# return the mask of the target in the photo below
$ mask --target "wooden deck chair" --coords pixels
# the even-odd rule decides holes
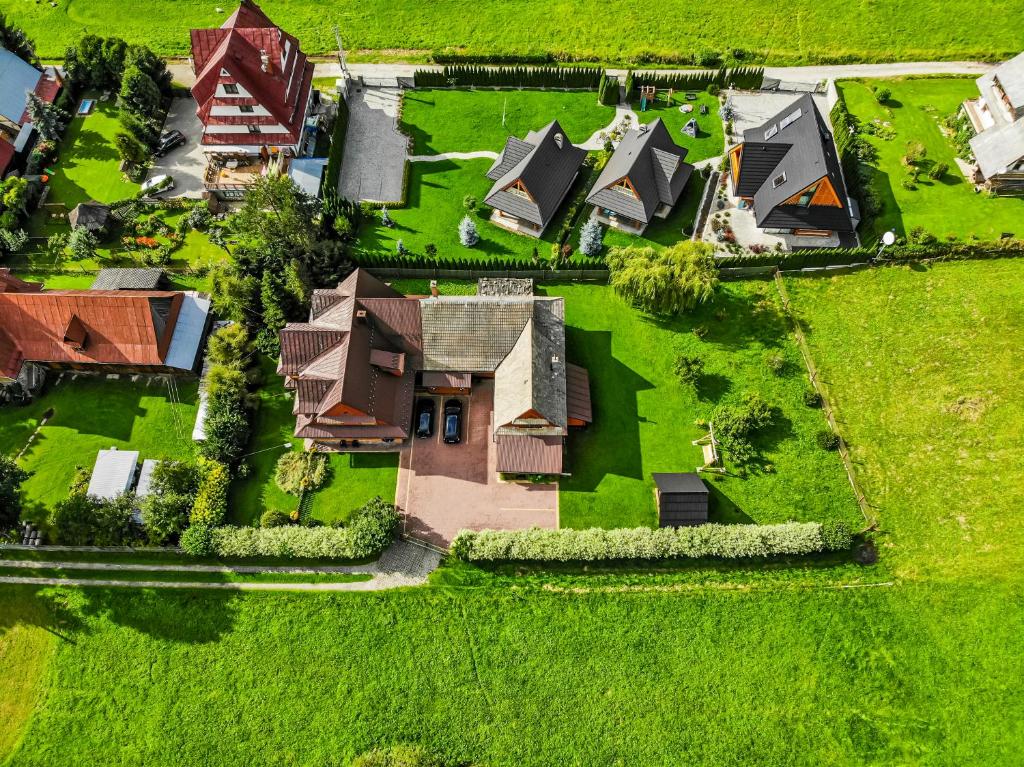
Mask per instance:
[[[710,472],[725,473],[725,469],[720,466],[720,458],[717,441],[714,436],[713,427],[709,422],[709,433],[703,437],[693,441],[692,444],[701,446],[703,457],[703,465],[696,469],[698,473],[706,471]]]

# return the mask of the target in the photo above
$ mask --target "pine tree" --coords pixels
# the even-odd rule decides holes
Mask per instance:
[[[394,223],[390,216],[386,207],[381,209],[381,224],[388,228],[392,228],[394,225]]]
[[[473,247],[479,242],[480,238],[474,222],[467,214],[461,221],[459,227],[459,235],[460,243],[466,247]]]
[[[159,88],[149,76],[138,68],[133,66],[124,72],[120,96],[126,107],[135,114],[145,116],[154,114],[158,111],[161,101],[161,96]]]
[[[603,231],[599,223],[594,219],[589,219],[583,227],[580,234],[579,245],[580,250],[585,256],[592,257],[599,255],[603,247],[602,242]]]
[[[68,241],[68,246],[73,257],[77,260],[86,260],[94,258],[98,241],[95,235],[83,227],[74,227],[71,232]]]
[[[30,120],[44,141],[55,141],[59,139],[69,116],[65,112],[54,105],[44,101],[33,92],[29,92],[26,106]]]

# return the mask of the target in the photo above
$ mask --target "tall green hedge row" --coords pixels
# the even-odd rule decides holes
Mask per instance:
[[[497,561],[543,561],[554,562],[715,558],[732,559],[806,555],[849,549],[852,544],[852,534],[843,523],[790,523],[774,525],[732,525],[710,524],[676,528],[563,529],[553,530],[535,528],[517,531],[460,531],[452,542],[451,553],[459,559],[476,562]]]
[[[323,190],[337,190],[344,151],[344,145],[349,119],[349,108],[344,98],[339,93],[338,100],[338,109],[333,128],[325,173],[323,183]]]
[[[661,89],[672,88],[676,90],[703,90],[714,84],[721,88],[757,89],[761,87],[764,75],[764,69],[760,67],[750,67],[728,68],[723,67],[716,70],[662,74],[640,70],[633,73],[633,87],[652,86]]]
[[[533,271],[545,268],[545,262],[535,263],[531,260],[522,258],[513,259],[491,258],[484,259],[476,258],[429,257],[421,254],[398,255],[357,252],[352,254],[352,260],[355,265],[366,268],[425,269],[478,271]],[[602,258],[593,258],[579,257],[565,267],[572,270],[606,270],[607,266]]]
[[[430,70],[417,70],[414,74],[415,87],[463,87],[467,86],[533,88],[555,88],[597,90],[604,75],[602,68],[575,66],[510,66],[492,67],[460,64],[444,67],[442,72]]]
[[[867,263],[873,261],[878,253],[876,246],[855,248],[826,248],[791,251],[773,251],[762,254],[717,258],[715,262],[719,269],[774,266],[782,270],[794,270]],[[936,260],[961,260],[1018,257],[1024,256],[1024,241],[1013,239],[992,241],[940,241],[924,244],[903,243],[884,248],[880,262],[890,262]]]

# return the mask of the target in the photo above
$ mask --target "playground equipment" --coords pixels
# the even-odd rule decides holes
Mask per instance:
[[[683,126],[682,131],[683,133],[691,137],[696,138],[699,128],[697,121],[692,118]]]
[[[640,106],[640,111],[643,112],[647,111],[649,103],[653,103],[656,96],[656,90],[655,86],[640,86],[640,93],[641,97]]]
[[[706,436],[692,442],[693,445],[702,447],[703,461],[703,465],[697,468],[697,472],[706,472],[725,473],[725,469],[720,466],[720,456],[718,452],[718,444],[713,431],[713,425],[709,422],[708,427],[709,431]]]

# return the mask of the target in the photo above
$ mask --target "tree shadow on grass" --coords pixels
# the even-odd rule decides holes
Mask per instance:
[[[696,390],[697,396],[701,399],[710,402],[717,402],[732,389],[732,381],[726,376],[716,373],[702,373],[697,381]]]
[[[74,634],[82,630],[84,626],[81,615],[76,606],[78,600],[74,592],[50,586],[16,585],[6,587],[3,596],[0,596],[0,637],[18,626],[34,626],[43,629],[64,641],[74,644]]]
[[[590,377],[594,416],[594,422],[585,431],[570,431],[569,448],[571,478],[564,483],[567,490],[593,492],[608,474],[643,480],[643,472],[637,399],[638,392],[653,389],[654,385],[614,357],[611,348],[611,333],[607,331],[588,331],[566,326],[567,352],[569,359],[587,369]]]
[[[202,644],[218,641],[223,635],[231,631],[237,614],[237,601],[241,598],[239,594],[212,590],[196,591],[160,589],[84,587],[82,591],[84,598],[82,615],[102,618],[118,625],[132,628],[146,635],[177,642]]]

